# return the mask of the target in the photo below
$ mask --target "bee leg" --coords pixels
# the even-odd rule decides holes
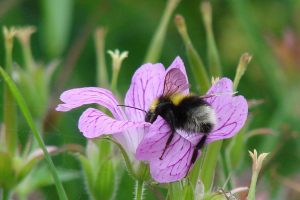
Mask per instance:
[[[212,124],[208,123],[203,123],[201,126],[201,132],[204,133],[204,134],[200,140],[195,147],[194,150],[191,161],[191,165],[195,162],[198,156],[198,152],[204,145],[206,141],[208,135],[211,131],[213,127]]]
[[[175,132],[175,116],[173,112],[174,111],[169,111],[167,114],[166,112],[165,119],[169,125],[171,129],[171,133],[167,140],[167,141],[162,154],[159,159],[162,160],[166,150],[171,142],[174,136]]]
[[[204,134],[203,136],[195,147],[193,153],[191,161],[191,165],[195,162],[198,156],[198,152],[204,145],[207,138],[207,134]]]

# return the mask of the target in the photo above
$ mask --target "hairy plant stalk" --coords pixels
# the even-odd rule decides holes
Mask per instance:
[[[249,200],[255,200],[256,185],[258,176],[258,173],[254,172],[256,173],[253,173],[251,180],[251,183],[247,198]]]
[[[7,149],[12,155],[16,153],[18,143],[17,126],[17,108],[15,100],[8,87],[5,83],[4,90],[4,99],[3,114],[5,130],[5,134],[6,147]],[[15,34],[15,30],[14,28],[8,29],[5,27],[3,29],[5,44],[5,68],[8,74],[12,73],[13,60],[12,56],[13,46],[13,41]]]
[[[16,36],[19,40],[21,44],[23,56],[24,58],[24,64],[27,70],[32,71],[34,68],[34,61],[30,44],[31,40],[31,36],[36,30],[36,28],[32,26],[28,26],[30,27],[19,28],[17,29]]]
[[[209,89],[210,83],[207,72],[205,68],[202,60],[200,56],[195,49],[189,36],[188,33],[186,25],[185,20],[182,15],[176,15],[175,19],[175,23],[179,33],[182,38],[183,41],[185,46],[188,59],[194,76],[194,78],[197,84],[197,89],[199,89],[201,94],[203,94]]]
[[[97,66],[97,85],[100,87],[108,87],[108,81],[107,76],[108,78],[107,69],[105,58],[105,40],[107,31],[105,28],[101,27],[99,28],[97,28],[94,35],[95,41],[96,52]]]
[[[205,192],[209,192],[211,190],[214,178],[215,170],[218,158],[222,145],[223,141],[221,140],[217,141],[216,141],[208,145],[207,149],[204,153],[203,151],[202,163],[203,163],[200,169],[200,176],[203,183]]]
[[[145,64],[147,62],[151,62],[155,63],[158,60],[161,53],[164,42],[167,29],[171,16],[177,6],[181,0],[168,0],[167,4],[162,17],[159,25],[152,39],[146,55],[144,60]]]
[[[135,198],[133,199],[137,200],[141,200],[143,199],[144,187],[144,181],[142,180],[138,180],[136,181],[135,192]]]
[[[221,154],[221,161],[223,169],[224,176],[226,181],[228,180],[228,183],[227,181],[226,186],[227,190],[232,190],[234,187],[234,185],[230,176],[230,173],[229,168],[230,170],[229,162],[227,158],[227,156],[226,151],[222,151]]]
[[[210,4],[208,1],[204,1],[201,5],[200,9],[201,9],[202,14],[206,32],[207,38],[207,48],[209,67],[210,71],[212,76],[217,77],[223,76],[222,75],[221,63],[220,60],[219,55],[216,44],[213,32],[212,23],[212,9]]]

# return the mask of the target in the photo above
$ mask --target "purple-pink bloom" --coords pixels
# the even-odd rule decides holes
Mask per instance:
[[[149,161],[151,174],[156,181],[165,183],[180,180],[186,176],[191,167],[191,160],[195,145],[201,138],[204,135],[200,133],[187,133],[181,130],[177,130],[175,136],[164,154],[163,158],[159,159],[163,152],[167,139],[171,133],[171,129],[168,125],[162,118],[158,118],[150,127],[148,132],[138,147],[136,155],[137,159]],[[248,110],[247,102],[243,96],[232,96],[233,92],[232,89],[233,85],[231,80],[227,78],[223,78],[215,83],[209,90],[205,96],[212,96],[205,99],[212,107],[215,111],[217,123],[212,132],[208,134],[208,139],[206,140],[206,144],[210,143],[216,140],[220,140],[234,136],[242,127],[246,121]]]
[[[165,120],[160,117],[152,124],[145,123],[145,112],[135,109],[118,107],[119,103],[110,91],[102,88],[89,87],[68,90],[63,93],[60,98],[64,103],[55,108],[59,111],[67,111],[85,104],[90,104],[95,103],[105,107],[110,111],[114,118],[110,117],[97,109],[89,108],[81,115],[78,125],[79,129],[86,138],[93,138],[110,133],[130,154],[135,155],[137,159],[147,161],[150,165],[151,176],[158,182],[164,183],[180,180],[186,176],[191,166],[191,159],[194,147],[202,137],[202,133],[186,133],[181,130],[177,130],[173,139],[166,150],[162,159],[159,159],[162,153],[171,130]],[[175,93],[189,94],[188,84],[189,85],[184,65],[180,57],[177,57],[166,71],[161,63],[155,64],[148,63],[143,65],[135,72],[129,89],[125,98],[124,104],[130,106],[148,111],[153,101],[162,95],[167,95]],[[214,108],[216,115],[217,123],[213,130],[209,135],[206,144],[216,140],[220,140],[234,136],[241,128],[244,124],[246,120],[248,109],[247,103],[243,96],[232,96],[233,93],[231,80],[227,78],[222,78],[211,87],[207,94],[212,96],[205,100]]]

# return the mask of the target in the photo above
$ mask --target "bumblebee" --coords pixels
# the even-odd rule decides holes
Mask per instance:
[[[172,140],[177,129],[183,130],[188,133],[200,133],[204,135],[200,140],[195,147],[192,157],[191,162],[193,164],[197,158],[198,152],[204,145],[208,135],[212,130],[216,123],[216,119],[214,109],[205,101],[205,97],[193,95],[173,94],[170,96],[161,96],[153,102],[150,108],[145,117],[145,121],[152,123],[160,116],[167,122],[172,132],[167,140],[166,145],[160,158],[161,160],[165,152]]]
[[[164,82],[162,94],[161,96],[154,100],[148,111],[130,106],[126,105],[119,105],[140,110],[146,113],[145,117],[145,121],[150,123],[154,123],[158,116],[161,116],[168,124],[171,130],[171,133],[167,141],[162,154],[160,157],[161,161],[163,159],[163,155],[170,144],[177,130],[179,129],[191,134],[199,133],[203,135],[199,141],[194,148],[193,154],[191,160],[191,165],[195,162],[197,158],[199,149],[201,149],[204,145],[208,135],[213,129],[216,124],[216,118],[214,110],[211,106],[205,99],[216,95],[198,96],[190,94],[185,94],[185,91],[190,87],[187,83],[185,75],[178,68],[173,68],[167,72]]]

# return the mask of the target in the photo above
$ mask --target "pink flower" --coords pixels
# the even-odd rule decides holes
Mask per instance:
[[[198,133],[186,133],[181,130],[177,130],[170,144],[166,150],[162,159],[160,159],[164,149],[168,137],[171,133],[171,129],[165,120],[159,117],[151,124],[145,122],[145,112],[135,109],[126,107],[124,111],[111,92],[105,89],[92,87],[73,89],[64,92],[60,98],[64,103],[57,106],[57,111],[67,111],[85,104],[89,104],[96,103],[107,108],[112,114],[114,118],[109,117],[98,109],[88,108],[81,116],[78,123],[79,129],[86,138],[93,138],[110,133],[118,142],[122,144],[129,154],[136,155],[137,160],[144,160],[150,164],[150,171],[153,178],[158,182],[164,183],[180,180],[186,176],[191,166],[191,159],[195,146],[204,134]],[[166,95],[174,93],[178,93],[189,94],[188,81],[184,65],[181,59],[178,56],[173,62],[169,68],[165,70],[162,64],[152,64],[148,63],[141,66],[134,74],[130,87],[126,95],[124,104],[133,107],[148,111],[153,101],[162,95]],[[205,99],[215,111],[217,123],[213,130],[208,136],[207,143],[232,137],[239,131],[246,121],[248,109],[247,103],[243,96],[232,96],[233,93],[231,80],[227,78],[222,78],[211,87],[207,94],[212,96]]]

